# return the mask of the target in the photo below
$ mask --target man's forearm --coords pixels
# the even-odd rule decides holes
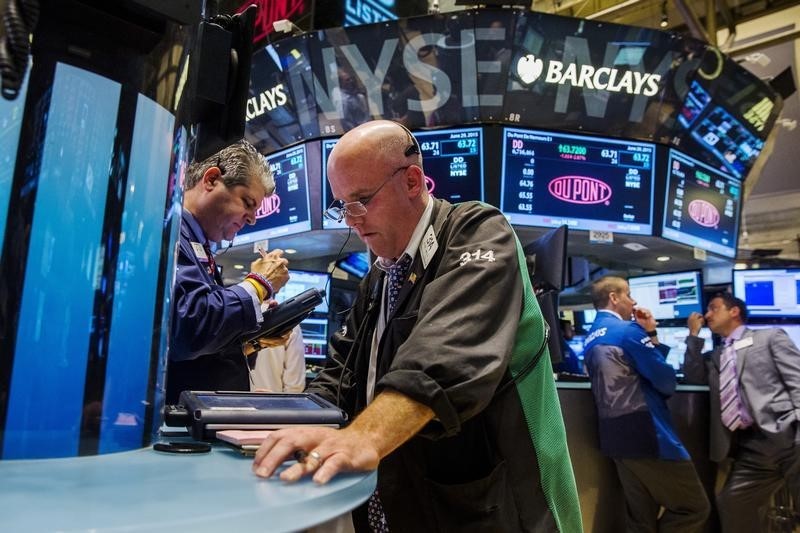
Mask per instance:
[[[434,416],[434,412],[428,407],[396,391],[387,389],[381,392],[367,408],[363,411],[345,431],[361,434],[364,439],[368,439],[377,450],[381,459],[385,457],[421,430]]]

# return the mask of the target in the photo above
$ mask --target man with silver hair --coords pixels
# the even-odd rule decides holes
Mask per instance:
[[[244,334],[257,330],[262,319],[261,303],[269,300],[288,280],[287,262],[280,249],[264,254],[251,264],[251,271],[241,283],[224,288],[210,246],[211,242],[230,241],[245,224],[254,224],[256,211],[265,197],[274,193],[275,183],[264,157],[247,141],[241,140],[199,163],[193,163],[187,170],[175,285],[173,299],[173,317],[167,377],[167,403],[175,404],[182,390],[249,390],[249,371],[247,358],[239,341]]]

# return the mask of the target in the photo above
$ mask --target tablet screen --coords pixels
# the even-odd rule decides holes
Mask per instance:
[[[208,408],[214,410],[273,410],[277,409],[284,410],[314,410],[322,408],[319,404],[307,396],[289,395],[229,395],[197,394],[197,399]]]

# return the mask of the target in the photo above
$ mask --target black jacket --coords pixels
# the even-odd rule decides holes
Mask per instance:
[[[538,338],[530,344],[540,347],[544,339],[541,315],[523,312],[536,304],[532,297],[523,299],[527,273],[516,237],[504,217],[495,209],[475,202],[454,206],[436,199],[431,220],[439,247],[426,269],[418,252],[379,344],[376,395],[384,388],[394,389],[431,408],[436,416],[422,431],[384,459],[379,466],[378,486],[390,528],[394,531],[558,531],[552,491],[548,499],[542,481],[542,461],[553,460],[544,453],[538,458],[518,388],[511,381],[514,363],[521,367],[532,359],[536,349],[519,350],[523,316],[527,326],[535,327]],[[374,267],[363,281],[345,327],[331,339],[330,362],[308,389],[341,404],[353,417],[366,407],[365,392],[371,342],[379,312],[384,273]],[[580,519],[575,488],[547,352],[533,373],[544,384],[531,401],[534,408],[548,413],[556,458],[567,469],[554,476],[566,485],[563,502],[567,510],[561,518],[562,531],[580,530]],[[356,513],[357,530],[363,526]]]

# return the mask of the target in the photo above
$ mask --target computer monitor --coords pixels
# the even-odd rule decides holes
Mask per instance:
[[[455,203],[473,200],[484,201],[483,149],[483,129],[478,127],[415,132],[414,135],[420,147],[428,191],[432,196]],[[327,177],[327,162],[331,151],[338,139],[323,139],[322,144],[323,210],[334,200]],[[338,222],[323,219],[323,229],[337,229],[346,228],[344,221]]]
[[[302,321],[300,325],[303,336],[304,354],[306,361],[313,364],[322,364],[326,358],[328,353],[328,344],[329,338],[328,333],[329,323],[327,317],[315,314]]]
[[[566,226],[561,227],[551,230],[524,247],[527,262],[532,285],[543,316],[550,329],[550,334],[548,345],[552,364],[558,363],[564,359],[561,337],[558,306],[559,302],[559,292],[563,287],[564,269],[566,261],[567,239],[568,230]]]
[[[704,313],[702,298],[702,280],[701,271],[690,271],[641,276],[634,276],[628,278],[632,298],[637,302],[637,307],[642,307],[650,310],[653,314],[654,318],[664,324],[685,325],[687,319],[692,312]]]
[[[366,252],[351,252],[344,257],[336,261],[336,267],[358,278],[363,278],[368,272],[370,267],[369,254]]]
[[[280,291],[276,294],[275,298],[278,302],[282,302],[310,288],[314,288],[324,291],[326,296],[322,303],[316,307],[312,314],[301,322],[300,325],[303,336],[304,352],[307,362],[321,364],[327,356],[328,332],[328,313],[330,297],[330,288],[329,277],[328,273],[291,269],[289,273],[289,280]]]
[[[483,156],[483,133],[481,127],[472,127],[419,132],[413,133],[420,146],[422,155],[427,187],[432,196],[456,203],[471,200],[484,201]]]
[[[508,128],[504,128],[501,181],[501,210],[512,224],[519,225],[552,227],[566,224],[571,229],[608,231],[627,234],[652,235],[653,176],[656,160],[655,144],[607,138]]]
[[[676,150],[670,149],[667,170],[667,181],[663,222],[661,234],[664,238],[703,249],[713,253],[733,258],[736,254],[739,218],[742,194],[742,187],[740,181]]]
[[[733,292],[735,296],[743,300],[747,306],[749,318],[763,318],[800,320],[800,268],[781,269],[733,270]]]
[[[585,334],[590,331],[597,313],[597,311],[593,309],[586,309],[586,310],[573,311],[574,321],[574,328],[577,334]]]
[[[276,183],[275,193],[265,198],[256,214],[256,224],[242,228],[233,239],[234,246],[311,230],[306,146],[300,145],[268,155],[266,158]]]
[[[684,358],[686,350],[686,339],[689,333],[687,326],[679,327],[666,327],[658,326],[658,339],[660,343],[669,346],[670,350],[666,358],[667,363],[671,365],[679,376],[683,375]],[[702,328],[698,336],[704,340],[702,352],[710,351],[713,347],[712,332],[707,328]]]
[[[291,269],[289,272],[289,280],[276,294],[274,299],[280,303],[301,293],[309,289],[314,288],[325,292],[325,297],[322,303],[314,309],[314,313],[323,314],[327,314],[328,308],[330,288],[329,277],[327,273]]]

